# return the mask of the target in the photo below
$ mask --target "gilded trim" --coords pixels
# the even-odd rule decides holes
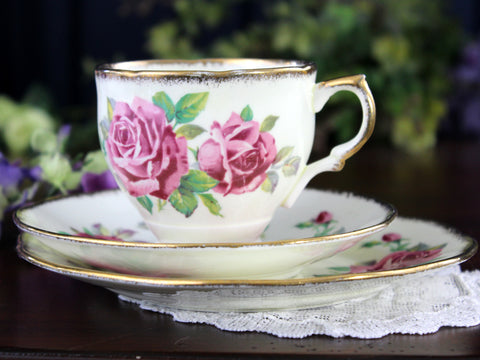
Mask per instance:
[[[133,79],[137,80],[141,79],[158,80],[185,80],[202,82],[208,80],[224,80],[240,78],[259,78],[274,77],[290,75],[315,75],[317,68],[313,62],[298,60],[283,60],[236,58],[223,59],[219,58],[213,58],[211,59],[185,60],[144,60],[102,64],[95,69],[95,76],[100,79],[104,78],[117,79]],[[209,64],[226,65],[232,65],[232,70],[149,70],[148,68],[156,65],[160,65],[164,66],[169,64],[174,65],[184,64],[190,66],[197,64],[204,67]]]
[[[389,270],[354,274],[331,275],[319,277],[314,277],[294,279],[288,279],[270,280],[266,279],[256,280],[240,280],[196,279],[179,279],[147,277],[129,275],[75,267],[59,265],[36,257],[23,247],[23,243],[20,235],[18,240],[17,251],[20,257],[36,266],[65,275],[74,276],[86,279],[128,283],[133,285],[140,286],[144,285],[151,286],[217,286],[221,285],[252,286],[285,286],[315,284],[333,282],[360,280],[406,275],[424,271],[431,270],[459,263],[465,262],[475,254],[478,248],[477,242],[473,239],[469,237],[464,237],[468,244],[463,252],[455,256],[445,259],[421,265],[414,266],[402,269]]]
[[[335,171],[339,171],[343,169],[346,160],[359,151],[371,136],[374,130],[376,119],[376,108],[372,93],[369,88],[365,75],[354,75],[350,76],[326,81],[319,84],[323,87],[328,88],[334,88],[340,86],[346,86],[359,89],[364,96],[367,106],[367,111],[366,118],[370,119],[367,121],[368,126],[360,133],[356,136],[362,138],[352,149],[343,155],[341,159],[339,159],[339,163],[335,170]]]
[[[339,234],[307,238],[243,243],[148,243],[107,240],[70,235],[65,235],[37,228],[29,225],[21,220],[21,212],[48,203],[75,196],[92,196],[99,193],[106,192],[116,192],[120,190],[107,190],[88,194],[68,195],[54,197],[21,207],[13,214],[13,221],[20,230],[36,235],[51,238],[66,240],[77,242],[120,247],[135,248],[200,248],[213,247],[236,248],[253,246],[257,247],[264,246],[294,245],[323,241],[340,240],[355,237],[365,236],[371,233],[376,232],[388,226],[397,217],[397,210],[391,205],[385,202],[373,200],[387,210],[386,218],[380,223],[365,228],[350,232]]]

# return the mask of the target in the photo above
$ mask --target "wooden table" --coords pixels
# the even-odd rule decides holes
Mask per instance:
[[[19,259],[11,246],[5,246],[5,241],[16,236],[14,231],[4,235],[4,245],[0,252],[0,358],[23,358],[46,359],[70,358],[83,359],[114,358],[120,359],[189,358],[296,358],[320,355],[333,358],[368,358],[377,356],[383,358],[402,356],[413,358],[432,357],[452,357],[457,358],[480,357],[480,326],[469,328],[443,328],[434,334],[420,336],[406,335],[392,335],[373,340],[363,340],[347,338],[335,339],[324,336],[314,336],[304,339],[283,339],[261,333],[238,333],[222,331],[207,325],[177,323],[169,316],[141,310],[135,306],[119,301],[114,294],[106,290],[42,270]],[[347,163],[343,172],[320,175],[312,182],[311,186],[353,192],[390,202],[396,206],[400,215],[434,220],[452,226],[476,239],[480,239],[480,144],[442,143],[434,152],[420,156],[410,156],[374,145],[368,145]],[[463,269],[480,269],[480,254],[463,265]]]

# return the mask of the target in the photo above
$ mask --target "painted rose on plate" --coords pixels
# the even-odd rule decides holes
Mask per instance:
[[[212,215],[221,216],[221,204],[215,195],[232,196],[259,190],[269,193],[274,193],[282,175],[286,177],[297,175],[301,158],[293,154],[293,146],[285,146],[278,151],[274,136],[270,133],[279,117],[270,114],[261,122],[254,120],[253,110],[247,104],[239,113],[234,111],[224,123],[214,120],[208,130],[193,122],[205,108],[209,96],[208,92],[186,94],[175,102],[165,92],[161,91],[154,94],[151,101],[135,97],[131,104],[108,98],[108,120],[102,122],[101,126],[105,152],[120,184],[131,195],[137,198],[138,203],[149,212],[160,211],[168,203],[177,211],[189,218],[202,203]]]
[[[403,236],[399,233],[393,232],[383,234],[381,240],[370,240],[362,243],[361,248],[368,249],[376,248],[379,251],[387,250],[387,254],[370,261],[345,267],[333,267],[329,269],[344,273],[360,273],[369,272],[401,269],[419,265],[425,264],[437,258],[441,255],[446,244],[440,244],[437,246],[429,246],[421,242],[415,244],[411,244],[411,240]]]
[[[373,271],[392,270],[401,269],[422,264],[434,259],[439,256],[442,250],[440,247],[436,249],[415,251],[398,251],[388,255],[371,265],[354,265],[350,267],[350,273],[360,273]]]

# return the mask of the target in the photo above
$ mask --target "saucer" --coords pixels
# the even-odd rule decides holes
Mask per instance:
[[[476,241],[437,224],[413,219],[397,218],[389,227],[360,241],[353,247],[326,259],[302,266],[300,273],[291,278],[255,280],[247,277],[235,280],[215,279],[187,279],[175,277],[151,277],[130,275],[122,272],[96,268],[87,263],[72,259],[47,246],[35,235],[24,233],[20,236],[17,248],[19,256],[31,263],[45,269],[83,281],[104,287],[120,295],[122,299],[138,303],[173,309],[204,311],[261,311],[309,308],[336,303],[360,297],[371,296],[403,276],[423,276],[423,272],[438,269],[465,261],[475,254],[477,247]]]
[[[153,235],[144,225],[140,216],[123,194],[118,191],[111,191],[57,198],[19,209],[13,218],[20,229],[35,236],[38,241],[75,261],[102,269],[106,269],[132,275],[206,279],[279,278],[296,275],[302,266],[346,250],[366,236],[373,234],[388,226],[397,214],[392,206],[370,199],[350,194],[313,190],[305,190],[292,208],[278,210],[273,220],[258,242],[253,243],[189,244],[178,244],[158,243]]]

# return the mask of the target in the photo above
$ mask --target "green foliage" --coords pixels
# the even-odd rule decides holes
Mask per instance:
[[[209,93],[207,92],[200,93],[188,94],[184,96],[179,100],[175,106],[175,113],[178,123],[187,123],[193,121],[204,108],[206,104],[208,97]]]
[[[141,206],[151,214],[152,214],[154,205],[150,198],[147,196],[140,196],[142,197],[137,197],[137,200]]]
[[[181,186],[191,191],[196,193],[200,193],[205,192],[215,187],[218,183],[218,181],[212,178],[203,171],[197,170],[189,170],[188,174],[181,178]]]
[[[182,136],[186,138],[187,140],[191,140],[195,138],[206,131],[205,129],[200,126],[192,124],[187,124],[182,126],[176,130],[177,137],[178,136]]]
[[[23,157],[33,150],[48,148],[52,148],[51,139],[53,137],[56,144],[56,137],[54,130],[56,123],[54,118],[42,108],[32,105],[26,102],[18,103],[5,96],[0,95],[0,150],[4,153],[9,155],[13,158]]]
[[[180,187],[177,189],[175,189],[169,198],[169,201],[175,209],[179,212],[183,214],[187,217],[191,216],[194,212],[198,205],[198,201],[195,195],[190,191],[184,188]]]
[[[101,174],[107,170],[107,165],[101,150],[86,153],[85,157],[81,154],[73,158],[66,152],[66,146],[69,141],[70,127],[59,127],[59,121],[51,114],[50,105],[45,90],[35,87],[25,97],[23,101],[17,102],[4,95],[0,95],[0,158],[2,165],[2,184],[0,184],[0,224],[6,210],[14,208],[29,200],[38,200],[59,193],[65,193],[79,189],[82,176],[88,173]]]
[[[240,117],[246,122],[253,120],[253,112],[250,106],[248,105],[244,108],[243,108],[240,114]]]
[[[209,94],[208,92],[196,93],[190,93],[181,97],[175,105],[172,99],[163,91],[157,93],[151,98],[154,104],[162,108],[165,112],[168,122],[176,121],[174,127],[178,124],[183,124],[188,123],[194,120],[205,107]]]
[[[273,129],[277,120],[278,120],[278,116],[270,115],[268,115],[262,122],[261,126],[260,127],[260,132],[267,132]]]
[[[243,0],[229,1],[182,0],[172,2],[171,7],[177,16],[152,28],[149,34],[147,48],[155,58],[235,57],[298,58],[314,61],[318,67],[318,80],[327,80],[335,77],[359,73],[365,73],[376,100],[378,119],[375,137],[390,139],[396,146],[411,151],[420,151],[434,146],[439,123],[445,112],[444,98],[449,87],[447,72],[462,43],[459,27],[450,19],[441,0],[360,0],[342,1],[292,0],[270,1]],[[350,138],[357,128],[357,120],[361,111],[351,111],[357,105],[356,98],[336,95],[318,118],[333,124],[338,142]],[[242,9],[256,10],[246,18],[238,16]]]
[[[203,194],[214,187],[218,184],[218,181],[212,178],[204,172],[199,170],[189,170],[189,172],[181,178],[179,187],[173,191],[168,200],[175,209],[187,217],[191,216],[198,206],[198,197],[212,215],[221,216],[221,207],[217,200],[210,194]]]
[[[174,103],[173,102],[169,96],[163,91],[162,91],[155,94],[152,99],[154,104],[162,108],[165,112],[168,122],[171,122],[175,117],[175,112],[176,112]]]

